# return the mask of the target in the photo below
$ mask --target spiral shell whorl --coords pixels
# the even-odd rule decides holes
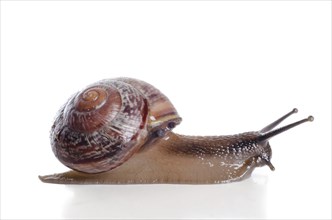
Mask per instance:
[[[64,164],[72,169],[88,173],[97,173],[109,170],[121,164],[140,148],[147,136],[146,123],[148,112],[146,101],[140,92],[128,84],[114,80],[102,80],[90,86],[73,96],[59,112],[51,131],[51,140],[52,148],[57,158]]]
[[[115,88],[111,86],[103,85],[93,85],[79,93],[73,98],[69,101],[65,108],[65,119],[68,123],[69,127],[76,131],[85,132],[91,132],[100,128],[111,122],[113,120],[120,110],[122,105],[122,101],[121,96]]]
[[[77,110],[81,112],[85,111],[89,111],[97,109],[104,105],[106,101],[108,95],[107,91],[104,90],[106,89],[96,87],[95,89],[94,87],[88,89],[83,92],[82,92],[80,96],[77,96],[77,100],[75,100],[75,106]]]

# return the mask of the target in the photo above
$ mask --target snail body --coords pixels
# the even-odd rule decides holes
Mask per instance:
[[[274,167],[270,162],[272,154],[269,139],[274,136],[291,128],[308,121],[314,121],[312,116],[280,128],[273,130],[278,124],[292,114],[298,111],[295,109],[259,131],[225,136],[188,136],[176,134],[172,131],[182,120],[174,107],[167,97],[150,84],[136,79],[126,78],[102,80],[90,85],[81,91],[73,95],[59,111],[52,127],[50,136],[52,148],[55,155],[61,162],[73,170],[68,172],[38,177],[44,182],[67,184],[118,184],[141,183],[185,183],[189,184],[224,183],[238,181],[249,177],[255,168],[267,165],[274,171]]]

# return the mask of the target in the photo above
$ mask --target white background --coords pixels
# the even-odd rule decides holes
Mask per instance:
[[[112,1],[83,1],[13,2],[1,1],[1,218],[47,219],[62,218],[261,218],[331,218],[331,1],[326,1],[234,1],[211,1],[207,2],[193,1],[124,2]],[[214,185],[121,185],[99,186],[72,186],[45,184],[40,182],[37,176],[68,170],[53,155],[49,142],[49,131],[56,112],[72,93],[93,82],[105,78],[112,78],[123,76],[139,78],[154,85],[166,94],[177,108],[183,119],[183,123],[174,130],[179,133],[203,135],[229,134],[258,130],[296,106],[300,111],[283,124],[314,115],[315,121],[300,126],[271,140],[275,172],[271,172],[267,167],[256,169],[251,179],[237,183]]]

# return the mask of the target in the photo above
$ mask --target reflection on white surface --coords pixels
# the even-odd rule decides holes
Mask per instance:
[[[97,186],[66,186],[67,189],[73,193],[65,202],[62,218],[149,218],[266,218],[266,186],[267,178],[264,176],[252,176],[254,177],[241,182],[229,184],[207,185],[123,185]]]

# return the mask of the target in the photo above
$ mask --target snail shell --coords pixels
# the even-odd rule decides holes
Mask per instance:
[[[110,80],[103,80],[93,84],[72,96],[59,112],[51,131],[51,143],[53,151],[57,158],[65,165],[74,170],[89,173],[98,173],[110,170],[120,165],[126,161],[146,143],[151,141],[153,132],[164,128],[170,124],[174,127],[180,123],[181,119],[173,106],[165,96],[152,86],[142,81],[125,78],[119,78]]]
[[[91,85],[72,96],[59,111],[51,130],[51,143],[54,154],[62,163],[73,170],[69,172],[39,177],[43,182],[73,184],[104,184],[127,183],[221,183],[238,181],[249,177],[255,168],[266,165],[274,170],[271,160],[272,152],[268,140],[272,137],[302,123],[313,120],[312,116],[272,131],[278,124],[292,114],[298,111],[295,109],[259,131],[225,136],[211,136],[203,137],[178,135],[171,131],[182,121],[176,110],[168,98],[157,89],[148,83],[135,79],[128,78],[104,79]]]

